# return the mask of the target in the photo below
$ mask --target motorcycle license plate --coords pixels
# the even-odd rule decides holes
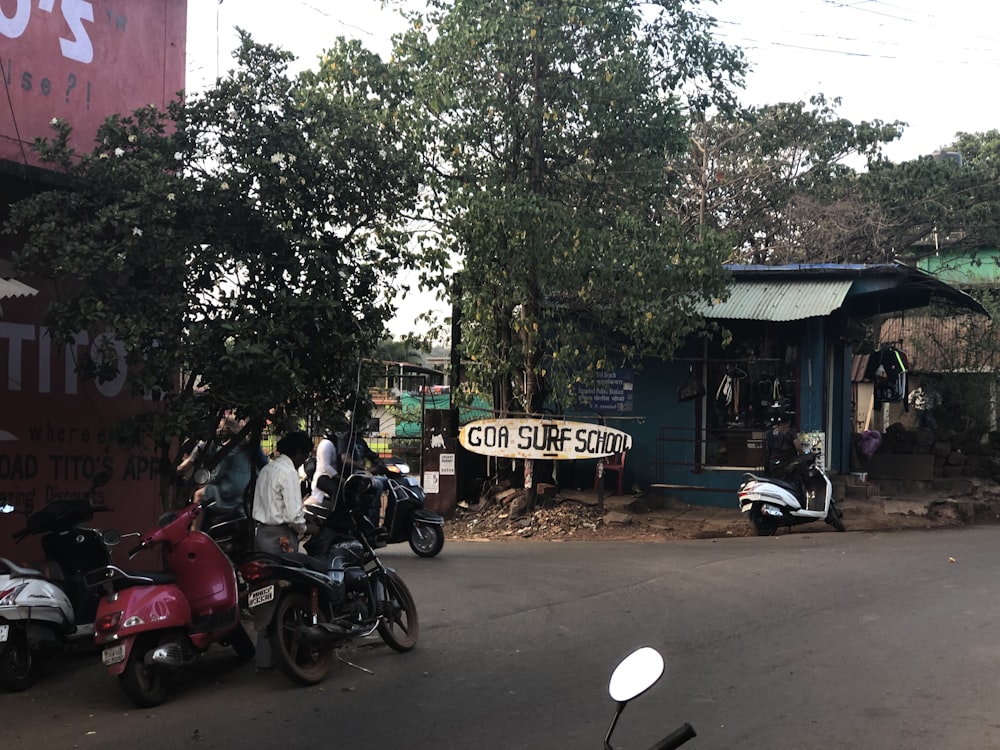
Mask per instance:
[[[251,592],[248,597],[248,607],[251,608],[258,606],[271,601],[274,599],[274,586],[270,585]]]
[[[114,646],[104,649],[102,653],[102,661],[105,666],[110,666],[119,663],[125,659],[125,644],[119,644]]]
[[[9,625],[5,624],[0,625],[0,643],[6,642],[9,636]]]

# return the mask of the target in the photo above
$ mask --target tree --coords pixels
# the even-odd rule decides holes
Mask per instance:
[[[691,225],[703,222],[738,235],[736,261],[759,263],[884,263],[918,256],[922,247],[969,251],[996,245],[1000,239],[998,151],[998,133],[958,134],[956,142],[943,148],[961,160],[932,155],[896,164],[882,157],[881,145],[902,136],[905,123],[868,121],[855,124],[835,115],[836,100],[815,97],[809,110],[802,103],[773,105],[740,116],[695,124],[699,149],[686,177],[699,201],[679,201],[677,211]]]
[[[670,208],[691,232],[706,225],[734,236],[733,262],[768,264],[788,262],[845,262],[871,234],[871,228],[876,222],[864,219],[874,208],[851,194],[858,174],[847,162],[853,160],[869,167],[881,160],[881,146],[901,136],[905,124],[867,121],[856,124],[836,115],[837,99],[829,101],[822,94],[806,102],[783,103],[719,114],[711,118],[692,117],[690,158],[677,165],[686,190],[676,192]]]
[[[410,338],[400,340],[386,339],[378,343],[377,357],[384,362],[404,362],[418,365],[422,363],[422,353],[430,351],[430,345]]]
[[[880,163],[859,179],[857,188],[861,199],[879,206],[884,212],[885,231],[896,254],[903,254],[918,246],[939,247],[947,244],[952,251],[967,251],[1000,246],[1000,134],[996,130],[978,134],[958,133],[954,143],[944,146],[942,152],[957,155],[959,159],[930,155],[898,164]]]
[[[664,208],[679,185],[671,181],[669,165],[687,149],[683,112],[733,106],[732,91],[743,75],[742,56],[711,39],[712,20],[680,0],[599,0],[583,4],[561,0],[431,0],[427,13],[411,13],[412,29],[397,39],[394,55],[414,82],[414,123],[426,142],[430,188],[425,213],[437,220],[438,233],[426,239],[433,252],[456,251],[460,259],[462,342],[470,380],[494,391],[495,405],[503,412],[539,413],[546,401],[570,407],[574,385],[602,370],[640,361],[644,356],[669,356],[702,322],[692,311],[696,300],[724,294],[727,241],[707,228],[693,238]]]
[[[153,438],[166,477],[179,458],[170,451],[178,438],[201,434],[228,408],[255,423],[349,408],[357,387],[360,360],[374,351],[392,311],[391,282],[400,264],[410,260],[405,236],[391,229],[399,213],[413,205],[418,171],[396,125],[398,104],[388,86],[385,65],[353,44],[340,43],[327,55],[322,72],[290,78],[286,71],[291,55],[243,36],[235,69],[211,90],[161,112],[150,107],[105,121],[92,154],[77,154],[69,147],[70,127],[57,121],[53,137],[36,145],[45,160],[69,177],[70,188],[33,194],[12,208],[7,231],[25,238],[16,260],[21,269],[58,280],[62,294],[49,310],[47,324],[57,342],[68,342],[79,329],[114,332],[103,351],[78,363],[82,375],[103,379],[114,375],[118,366],[113,348],[122,347],[134,393],[155,393],[158,407],[123,424],[120,437],[133,445]]]

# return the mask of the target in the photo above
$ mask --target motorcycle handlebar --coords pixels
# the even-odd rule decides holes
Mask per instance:
[[[145,545],[141,543],[128,551],[128,558],[131,559],[141,551],[144,549]]]
[[[689,740],[697,736],[695,730],[691,724],[687,722],[655,745],[649,750],[675,750]]]

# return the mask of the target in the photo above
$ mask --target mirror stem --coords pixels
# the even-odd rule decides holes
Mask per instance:
[[[610,742],[611,737],[615,729],[618,720],[627,702],[628,701],[622,701],[617,704],[617,709],[605,738],[604,746],[605,750],[614,750],[614,749]]]

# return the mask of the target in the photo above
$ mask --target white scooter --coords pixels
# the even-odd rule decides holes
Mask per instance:
[[[122,535],[110,530],[103,533],[83,525],[92,518],[95,512],[110,509],[94,506],[91,501],[94,489],[108,482],[110,475],[102,472],[95,476],[92,488],[86,497],[54,499],[27,517],[25,527],[13,534],[14,539],[19,541],[27,536],[40,534],[45,560],[27,565],[21,565],[0,556],[0,686],[10,691],[23,691],[39,678],[39,657],[47,651],[63,649],[81,643],[93,648],[95,614],[99,595],[87,590],[83,575],[93,569],[107,566],[110,562],[109,546],[120,541]],[[0,506],[0,512],[12,513],[16,508],[7,504]]]
[[[823,519],[837,531],[845,531],[841,511],[833,500],[832,484],[824,469],[821,450],[814,448],[795,459],[801,484],[769,476],[759,476],[752,473],[746,473],[738,490],[738,500],[741,511],[748,514],[750,524],[758,536],[770,536],[775,534],[780,526],[791,526]]]
[[[604,743],[605,750],[614,750],[611,739],[619,718],[627,703],[642,694],[658,681],[664,670],[663,657],[652,647],[643,647],[633,652],[618,665],[612,674],[609,685],[610,697],[617,702],[617,710],[607,733]],[[654,745],[650,750],[674,750],[696,736],[695,730],[689,723],[685,723],[669,735]]]

